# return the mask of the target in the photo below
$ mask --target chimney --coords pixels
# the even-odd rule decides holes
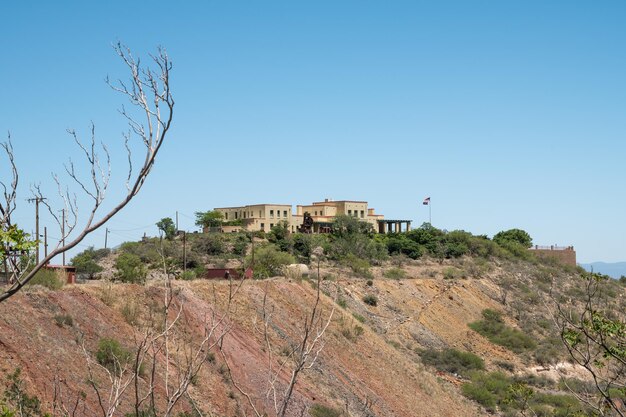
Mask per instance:
[[[368,208],[368,216],[374,216],[375,214],[375,209],[373,208]]]

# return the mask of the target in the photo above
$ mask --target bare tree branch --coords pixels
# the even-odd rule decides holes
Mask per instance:
[[[120,81],[116,83],[107,82],[114,90],[123,94],[143,115],[142,120],[136,118],[123,107],[120,112],[127,121],[133,136],[138,138],[144,149],[143,163],[133,176],[133,160],[129,144],[132,134],[124,134],[124,145],[128,154],[129,169],[126,181],[126,195],[108,212],[101,214],[100,209],[108,188],[111,175],[110,155],[106,146],[102,144],[106,168],[102,164],[96,146],[95,125],[91,123],[91,139],[88,145],[83,144],[74,130],[67,130],[81,151],[89,169],[90,181],[84,181],[71,160],[65,166],[65,170],[71,181],[77,184],[82,193],[91,198],[92,204],[86,215],[86,220],[82,227],[75,235],[78,217],[77,198],[68,189],[64,190],[58,177],[53,175],[67,214],[64,224],[50,204],[45,203],[50,213],[61,229],[65,226],[62,242],[68,239],[68,243],[61,243],[36,265],[32,268],[26,268],[17,264],[17,270],[13,273],[20,279],[14,279],[0,294],[0,303],[14,295],[26,285],[43,266],[56,256],[71,249],[77,245],[88,235],[103,225],[127,205],[140,191],[150,172],[172,122],[174,103],[170,88],[170,72],[173,65],[164,49],[158,47],[158,54],[150,56],[158,71],[142,67],[139,59],[134,58],[129,48],[119,42],[113,46],[115,51],[125,64],[131,75],[129,84]],[[8,159],[12,173],[10,183],[0,182],[4,196],[4,202],[0,203],[0,230],[8,230],[12,225],[10,215],[15,209],[19,175],[14,159],[14,152],[10,139],[0,145]],[[0,256],[7,258],[8,247],[4,244]],[[35,194],[41,196],[42,192],[39,186],[35,186]]]

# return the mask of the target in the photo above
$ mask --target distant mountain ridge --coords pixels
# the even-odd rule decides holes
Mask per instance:
[[[599,262],[593,262],[586,264],[581,264],[579,265],[588,271],[598,272],[599,273],[608,275],[618,280],[621,276],[626,276],[626,262],[617,262],[613,263]]]

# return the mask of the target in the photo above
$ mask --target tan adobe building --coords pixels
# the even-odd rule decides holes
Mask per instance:
[[[222,213],[225,222],[241,220],[243,226],[223,226],[222,229],[226,232],[237,231],[241,229],[252,231],[264,231],[268,232],[273,227],[283,221],[287,221],[290,232],[295,232],[302,223],[303,219],[302,216],[294,216],[292,213],[292,206],[283,204],[258,204],[236,207],[214,208],[215,211]]]
[[[313,233],[328,231],[335,217],[339,215],[345,215],[354,217],[371,224],[375,232],[382,233],[400,232],[404,223],[406,231],[410,230],[410,220],[385,220],[383,215],[375,213],[374,209],[368,207],[367,201],[358,201],[325,199],[323,202],[315,202],[310,205],[297,205],[296,214],[292,214],[292,206],[283,204],[261,204],[233,207],[215,208],[214,210],[222,213],[225,222],[234,221],[241,221],[243,226],[223,226],[221,231],[228,232],[237,231],[242,229],[252,231],[263,231],[268,232],[273,227],[281,222],[286,222],[291,233],[296,232],[303,222],[305,213],[309,213],[313,220]]]
[[[310,205],[303,206],[298,204],[297,209],[297,215],[303,215],[306,211],[310,214],[314,221],[314,227],[314,232],[320,232],[319,228],[332,223],[334,217],[341,215],[345,215],[358,218],[360,220],[370,223],[375,231],[379,231],[379,226],[378,221],[384,219],[384,215],[375,214],[374,208],[368,208],[368,203],[365,201],[350,201],[346,200],[334,201],[330,199],[326,199],[322,202],[315,202]],[[317,223],[318,228],[315,227]]]

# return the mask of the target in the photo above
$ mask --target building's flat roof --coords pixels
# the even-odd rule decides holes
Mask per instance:
[[[218,207],[214,208],[214,210],[223,209],[234,209],[250,207],[261,206],[277,206],[292,207],[292,205],[288,204],[277,204],[264,203],[260,204],[253,204],[241,206],[223,207]]]
[[[326,204],[331,205],[335,203],[363,203],[367,204],[367,201],[344,200],[343,200],[332,200],[334,201],[315,202],[312,203],[312,205],[321,205]]]

